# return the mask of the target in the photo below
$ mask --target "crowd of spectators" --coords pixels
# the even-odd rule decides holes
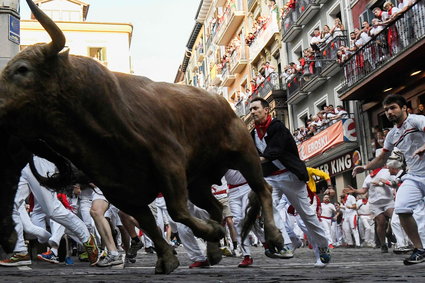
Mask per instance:
[[[349,115],[342,105],[338,105],[335,109],[333,105],[325,105],[323,109],[316,114],[309,117],[306,122],[306,125],[298,128],[292,133],[297,143],[301,143],[335,123],[335,122],[344,118],[348,118]]]

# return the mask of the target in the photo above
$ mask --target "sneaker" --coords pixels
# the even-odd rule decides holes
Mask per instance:
[[[131,245],[126,255],[127,259],[128,257],[131,263],[133,259],[135,260],[137,253],[140,249],[144,247],[144,245],[142,241],[137,242],[133,240],[131,241]]]
[[[90,264],[94,266],[97,263],[98,259],[99,253],[95,240],[94,236],[91,233],[90,237],[87,242],[83,243],[83,245],[87,253]]]
[[[270,258],[274,258],[287,259],[292,258],[294,255],[292,250],[290,249],[285,248],[278,252],[274,252],[268,249],[265,249],[265,255]]]
[[[331,256],[330,251],[328,247],[324,248],[318,248],[319,250],[319,254],[321,262],[326,264],[330,262],[331,258]]]
[[[412,251],[414,249],[407,247],[397,247],[393,249],[393,253],[398,254],[405,254]]]
[[[381,253],[388,253],[388,246],[386,245],[382,245],[381,248]]]
[[[59,262],[59,260],[57,256],[55,256],[51,250],[48,251],[44,253],[36,255],[38,259],[48,262],[56,264],[60,263]]]
[[[331,244],[329,244],[328,247],[330,249],[334,249],[335,247]]]
[[[105,267],[122,264],[123,262],[122,256],[120,255],[113,255],[109,253],[108,254],[108,255],[104,258],[100,260],[95,264],[100,267]]]
[[[408,258],[405,259],[404,262],[405,265],[410,265],[420,263],[425,261],[425,250],[423,249],[416,249],[416,247],[413,251],[412,255]]]
[[[30,257],[28,253],[24,254],[14,253],[9,259],[1,260],[0,262],[0,266],[20,266],[31,265],[32,263]]]
[[[247,255],[246,255],[241,263],[239,263],[238,267],[244,268],[249,266],[253,264],[253,258],[251,256]]]
[[[210,266],[210,265],[208,261],[209,260],[204,260],[206,261],[196,261],[190,265],[189,266],[190,269],[195,268],[209,268]]]
[[[155,252],[154,248],[152,247],[147,247],[146,249],[145,247],[145,252],[149,254],[154,254]]]
[[[239,249],[234,249],[232,252],[233,256],[236,257],[242,257],[242,254]]]
[[[87,252],[84,252],[82,253],[78,256],[79,260],[79,261],[83,262],[87,262],[89,261]]]
[[[65,260],[65,264],[68,265],[73,265],[74,263],[73,259],[70,257],[66,257]]]
[[[231,257],[233,256],[232,252],[229,247],[225,246],[223,247],[220,248],[220,249],[223,255],[227,257]]]
[[[317,260],[315,264],[314,265],[315,268],[323,268],[327,266],[327,264],[322,262],[321,260]]]

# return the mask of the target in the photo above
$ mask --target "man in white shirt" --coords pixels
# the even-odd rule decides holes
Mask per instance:
[[[355,197],[351,193],[351,188],[344,188],[343,193],[345,194],[344,213],[343,231],[345,240],[348,246],[360,247],[360,240],[358,231],[357,226],[357,208],[356,201]],[[352,242],[354,237],[354,243]]]
[[[330,204],[330,199],[329,195],[325,195],[323,198],[323,202],[321,204],[321,213],[320,218],[323,226],[325,230],[326,235],[328,239],[330,248],[334,248],[332,239],[331,235],[332,235],[331,231],[332,223],[332,217],[336,214],[336,210],[335,206],[331,203]]]
[[[413,216],[413,209],[425,198],[425,160],[424,156],[425,150],[425,116],[410,114],[407,113],[407,102],[405,98],[399,95],[388,95],[383,102],[383,106],[387,117],[395,125],[387,135],[384,144],[383,152],[373,160],[366,165],[362,166],[358,166],[353,169],[353,176],[366,170],[372,170],[384,166],[392,151],[396,147],[404,154],[409,172],[402,177],[403,184],[398,188],[397,197],[395,203],[395,212],[399,215],[401,224],[415,248],[411,256],[403,261],[406,265],[419,263],[425,261],[425,251],[418,230],[418,226]]]

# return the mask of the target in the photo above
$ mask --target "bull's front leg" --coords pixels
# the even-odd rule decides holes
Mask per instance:
[[[173,249],[164,239],[157,225],[154,217],[149,207],[145,206],[141,209],[138,207],[136,211],[131,211],[131,215],[138,221],[143,231],[150,237],[154,244],[157,254],[158,259],[155,268],[155,274],[168,274],[175,270],[179,266],[179,262],[177,258],[173,253]]]

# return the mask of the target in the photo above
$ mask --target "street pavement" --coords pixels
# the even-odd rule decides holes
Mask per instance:
[[[220,264],[209,268],[195,269],[187,268],[191,262],[185,253],[183,247],[178,247],[177,251],[181,266],[169,275],[154,275],[154,269],[156,254],[146,254],[143,249],[138,254],[136,263],[106,268],[90,267],[88,263],[80,262],[75,258],[75,265],[53,264],[35,260],[29,267],[0,267],[0,282],[117,282],[259,282],[335,282],[425,282],[425,263],[408,266],[403,265],[402,260],[408,255],[397,255],[392,253],[382,254],[379,249],[366,248],[356,249],[337,248],[332,250],[332,261],[326,268],[315,268],[312,249],[304,248],[297,249],[294,258],[289,260],[267,258],[263,252],[263,248],[252,247],[254,262],[254,266],[247,268],[238,268],[237,265],[242,258],[224,257]]]

